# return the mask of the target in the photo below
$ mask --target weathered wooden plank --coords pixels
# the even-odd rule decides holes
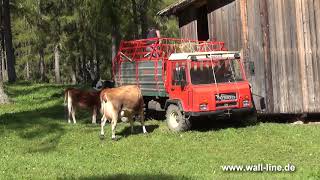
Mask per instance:
[[[276,2],[275,0],[276,25],[276,29],[277,47],[278,47],[277,52],[277,58],[278,64],[277,73],[279,77],[279,92],[280,96],[279,100],[280,106],[280,113],[284,113],[287,112],[287,100],[286,91],[287,87],[286,85],[287,81],[285,73],[286,71],[285,67],[285,63],[284,40],[283,23],[282,4],[282,0],[277,0]]]
[[[235,2],[236,9],[235,14],[236,20],[235,18],[236,22],[235,24],[236,32],[236,38],[237,40],[236,45],[236,49],[239,50],[240,50],[242,44],[241,31],[242,33],[241,28],[241,21],[240,6],[240,2],[241,1],[237,0]]]
[[[216,14],[216,19],[217,17],[216,21],[217,29],[216,28],[217,35],[216,33],[217,39],[218,41],[222,40],[222,32],[223,30],[221,25],[222,23],[222,10],[220,9],[218,9],[215,14]]]
[[[295,8],[295,3],[287,3],[287,5],[286,9],[288,12],[287,16],[288,22],[288,32],[290,40],[290,50],[288,56],[289,56],[287,64],[289,70],[288,79],[289,93],[290,113],[299,113],[303,112],[303,107],[301,102],[303,101],[302,93],[301,88],[301,80],[299,70],[299,62],[297,50],[297,41],[296,22],[295,13],[296,15]],[[294,94],[295,98],[291,98]]]
[[[213,11],[211,12],[209,12],[207,16],[208,18],[208,24],[209,36],[210,40],[216,40],[212,37],[214,37],[214,22],[215,20],[213,16],[214,15]]]
[[[236,34],[237,36],[236,31],[237,30],[236,23],[236,17],[235,12],[236,14],[235,4],[237,3],[233,2],[227,6],[230,6],[229,11],[230,11],[229,14],[229,22],[228,24],[229,28],[230,44],[230,50],[239,50],[236,47],[236,38],[237,40]]]
[[[305,53],[305,58],[307,85],[308,96],[305,97],[308,98],[309,105],[307,109],[307,111],[309,111],[313,112],[315,108],[314,89],[314,83],[312,67],[312,55],[310,33],[310,19],[308,11],[308,5],[307,1],[309,0],[302,0],[302,4],[303,22],[304,35]]]
[[[259,28],[259,33],[257,34],[258,48],[258,57],[257,57],[259,61],[259,72],[258,70],[259,75],[259,95],[265,97],[266,95],[266,86],[265,82],[267,81],[265,72],[266,70],[266,65],[264,61],[264,40],[263,42],[264,36],[262,26],[261,27],[262,15],[260,9],[261,3],[263,3],[263,1],[257,1],[256,3],[257,19],[256,23]],[[261,98],[257,97],[257,101],[258,100]],[[257,77],[258,75],[258,74],[256,75]],[[258,102],[257,104],[259,104]]]
[[[250,61],[254,62],[255,73],[250,79],[253,89],[253,93],[260,96],[265,96],[265,64],[263,58],[263,41],[261,25],[260,10],[259,6],[261,1],[257,1],[251,0],[247,2],[247,8],[251,10],[249,11],[248,12],[248,22],[249,44],[249,53]],[[254,96],[254,101],[255,99],[256,104],[258,104],[259,97],[258,96]]]
[[[288,5],[287,0],[281,0],[281,12],[282,16],[283,30],[282,29],[283,35],[283,57],[284,59],[282,60],[283,64],[282,65],[284,66],[283,69],[284,87],[283,91],[285,100],[284,103],[284,113],[288,112],[292,112],[293,106],[292,108],[293,103],[293,101],[292,103],[293,98],[290,98],[289,93],[291,90],[291,84],[293,81],[291,71],[292,67],[291,66],[292,61],[291,60],[291,42],[290,31],[289,27],[290,21]]]
[[[250,82],[252,86],[253,92],[256,93],[256,88],[255,79],[254,79],[255,77],[251,75],[250,71],[248,66],[251,61],[253,61],[254,57],[253,47],[252,46],[252,42],[254,42],[253,37],[254,33],[254,27],[252,27],[253,23],[253,19],[254,15],[252,4],[253,1],[252,0],[248,0],[246,3],[246,8],[248,9],[247,14],[247,33],[248,31],[247,48],[248,54],[247,58],[245,62],[245,64],[247,67],[248,71],[247,75]]]
[[[297,35],[297,44],[298,54],[300,66],[300,70],[301,86],[303,101],[302,99],[303,108],[303,112],[307,112],[309,108],[308,90],[307,87],[306,67],[305,59],[305,55],[304,50],[305,52],[304,35],[304,27],[303,23],[304,17],[303,19],[302,4],[302,0],[297,0],[293,2],[295,2],[296,12]]]
[[[313,6],[314,10],[315,18],[316,40],[316,51],[313,53],[316,53],[317,63],[317,68],[318,70],[316,74],[314,75],[318,78],[317,83],[319,83],[320,83],[320,62],[318,62],[320,58],[320,1],[316,0],[314,1],[313,2]],[[319,88],[314,92],[317,92],[316,95],[320,102],[320,85],[318,84],[317,88]],[[317,112],[320,112],[320,103],[319,101],[317,104]]]
[[[279,102],[279,94],[278,89],[279,81],[279,77],[277,74],[277,66],[278,68],[277,61],[277,44],[275,18],[275,8],[274,1],[278,1],[276,0],[269,0],[267,1],[268,7],[269,27],[270,47],[270,55],[271,67],[272,85],[272,89],[269,90],[273,92],[273,102],[274,102],[273,106],[273,110],[271,110],[267,112],[274,113],[279,113],[280,109]]]
[[[248,38],[248,29],[247,8],[247,0],[239,0],[240,2],[240,12],[241,22],[242,36],[241,34],[242,41],[242,45],[243,51],[242,49],[244,62],[245,64],[249,56]],[[246,69],[246,74],[249,74],[249,71],[247,66]]]
[[[268,7],[267,0],[262,0],[260,4],[261,20],[261,25],[263,36],[263,55],[265,67],[265,77],[266,79],[264,83],[265,83],[266,103],[267,107],[266,111],[269,112],[273,109],[273,105],[274,103],[273,99],[272,82],[271,60],[270,44],[269,31],[269,26]]]
[[[318,110],[319,104],[320,102],[317,94],[319,93],[319,78],[317,75],[319,70],[318,69],[318,64],[317,51],[316,53],[317,47],[316,27],[315,25],[316,23],[315,16],[314,1],[312,0],[308,0],[307,2],[309,17],[310,36],[311,44],[311,57],[312,71],[313,83],[314,103],[313,112],[317,112],[319,109]]]
[[[229,43],[228,38],[229,38],[227,34],[228,29],[227,25],[228,26],[227,20],[228,20],[227,14],[225,9],[226,9],[224,6],[222,9],[221,7],[222,22],[220,26],[221,26],[221,36],[222,34],[221,38],[224,42],[225,41],[227,48],[228,46],[228,41]]]

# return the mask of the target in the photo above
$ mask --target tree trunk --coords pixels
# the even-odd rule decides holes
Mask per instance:
[[[100,62],[99,58],[97,54],[97,46],[95,41],[93,44],[93,57],[95,64],[95,69],[94,67],[95,71],[95,78],[100,78]]]
[[[45,80],[45,71],[44,56],[44,51],[42,48],[39,52],[39,59],[40,57],[39,62],[40,77],[40,81],[44,82]]]
[[[2,57],[1,48],[0,51],[0,81],[2,82],[3,81],[2,72]]]
[[[77,70],[76,72],[78,76],[78,81],[81,82],[84,80],[83,72],[82,67],[82,55],[80,51],[80,55],[77,59],[77,64],[76,62]]]
[[[26,80],[30,80],[30,72],[29,63],[27,60],[26,65]]]
[[[1,15],[0,27],[1,31],[0,30],[1,34],[0,33],[1,37],[1,43],[0,41],[1,45],[1,50],[0,48],[1,57],[0,62],[1,60],[1,76],[3,81],[7,81],[7,77],[6,64],[5,45],[4,40],[4,32],[2,28],[3,26],[4,28],[4,24],[3,17],[4,16],[3,11],[2,0],[0,0],[1,6],[0,10],[1,10],[0,16]]]
[[[136,0],[133,0],[131,1],[132,3],[133,19],[134,23],[133,28],[133,39],[137,39],[139,36],[139,32],[138,27],[139,21],[137,11],[137,7]]]
[[[55,77],[56,83],[61,83],[60,72],[60,51],[58,43],[55,47],[54,52],[55,72]]]
[[[8,78],[9,82],[15,82],[16,80],[16,74],[14,64],[15,64],[13,48],[12,41],[11,24],[10,17],[10,13],[9,0],[3,0],[3,9],[4,17],[3,15],[4,31],[4,35],[5,45],[7,60],[7,64]]]
[[[4,91],[3,84],[1,80],[0,83],[0,104],[4,104],[9,103],[9,99],[5,92]]]
[[[111,22],[112,30],[111,34],[112,46],[112,60],[116,57],[118,44],[119,40],[119,23],[116,11],[117,7],[116,0],[114,0],[112,1],[111,14]]]
[[[76,71],[74,67],[73,66],[71,73],[71,81],[73,82],[71,82],[74,86],[77,82],[76,77]]]
[[[147,21],[147,12],[148,0],[144,0],[140,5],[140,21],[141,29],[141,33],[140,37],[144,39],[145,38],[147,37],[148,22]]]
[[[3,81],[3,74],[2,70],[3,72],[2,65],[3,54],[2,51],[3,51],[2,44],[2,36],[0,36],[0,81]]]
[[[8,80],[7,74],[6,61],[5,51],[4,46],[2,46],[1,53],[1,61],[2,77],[4,82]],[[4,43],[1,44],[4,45]]]

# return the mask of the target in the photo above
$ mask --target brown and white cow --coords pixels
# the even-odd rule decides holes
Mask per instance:
[[[144,123],[144,103],[142,95],[140,90],[138,86],[132,85],[124,86],[115,88],[105,89],[100,93],[101,107],[101,112],[103,116],[101,120],[101,135],[104,136],[104,127],[107,120],[111,120],[112,134],[112,139],[116,141],[115,130],[119,117],[123,116],[127,117],[130,122],[131,126],[131,132],[133,132],[133,116],[139,116],[143,131],[143,133],[147,133]]]
[[[74,123],[76,123],[75,112],[76,112],[76,108],[83,108],[90,109],[92,112],[92,123],[96,123],[96,119],[97,113],[100,108],[101,104],[99,94],[100,96],[100,91],[86,91],[74,88],[67,88],[65,91],[65,105],[67,102],[68,118],[68,123],[71,123],[71,115]]]

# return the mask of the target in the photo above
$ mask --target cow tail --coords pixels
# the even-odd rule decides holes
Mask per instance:
[[[100,106],[100,111],[104,119],[105,114],[105,110],[106,106],[105,108],[106,104],[106,100],[105,102],[103,95],[101,98],[100,96],[101,108]]]
[[[100,109],[100,113],[104,116],[104,101],[102,97],[100,97],[100,101],[101,105]]]
[[[64,106],[67,106],[68,104],[68,91],[67,89],[64,93]]]
[[[68,93],[69,95],[68,90],[66,90],[64,94],[65,94],[64,99],[64,103],[65,109],[64,107],[65,111],[65,119],[68,119],[68,113],[69,115],[68,106]]]
[[[140,100],[140,105],[141,111],[144,111],[145,106],[143,98],[142,93],[140,88],[138,88],[139,92],[138,96],[140,97],[138,97]]]

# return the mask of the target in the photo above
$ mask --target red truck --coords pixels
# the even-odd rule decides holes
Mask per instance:
[[[155,38],[153,39],[147,39],[128,41],[122,41],[117,55],[113,62],[113,75],[116,86],[134,84],[139,86],[144,97],[147,111],[153,110],[158,111],[166,111],[166,119],[169,129],[175,131],[184,131],[190,129],[190,118],[197,116],[221,117],[237,117],[245,122],[253,123],[256,119],[256,111],[253,100],[250,85],[246,78],[243,64],[240,52],[225,50],[223,42],[201,41],[167,38]]]

